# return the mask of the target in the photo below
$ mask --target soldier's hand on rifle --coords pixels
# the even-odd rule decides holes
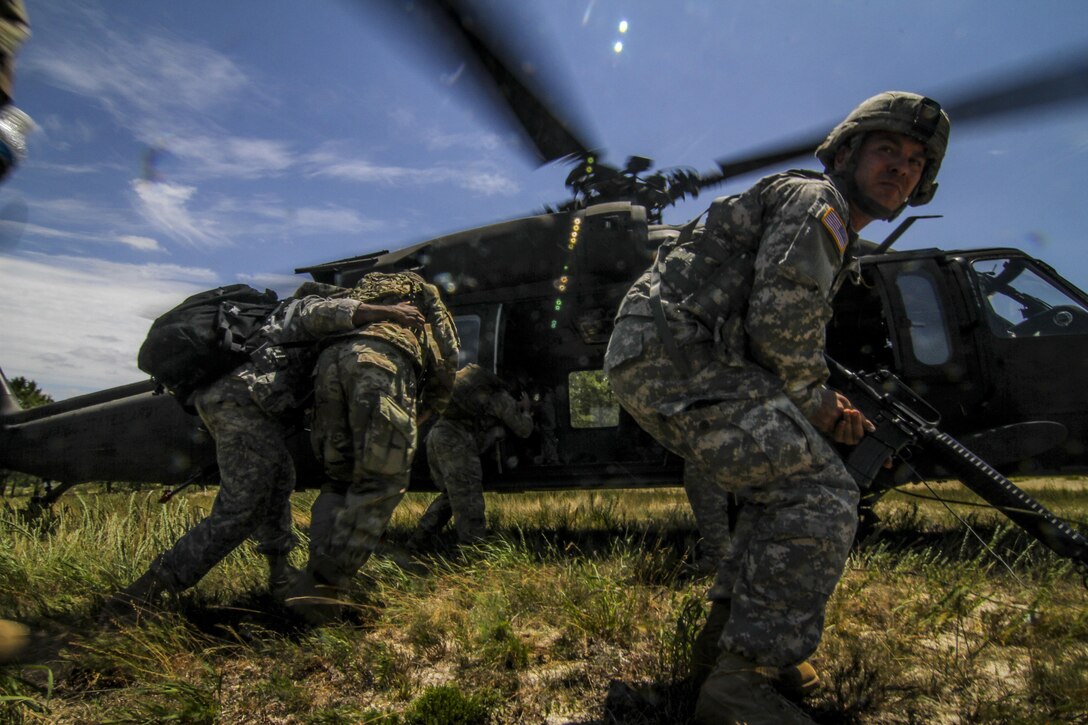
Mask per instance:
[[[825,388],[821,393],[821,405],[810,418],[810,422],[821,432],[831,437],[834,442],[850,445],[857,445],[867,432],[875,431],[875,426],[860,411],[853,407],[848,398],[839,392]]]

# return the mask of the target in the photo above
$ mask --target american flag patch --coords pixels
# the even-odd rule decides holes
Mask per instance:
[[[841,218],[833,208],[829,206],[821,217],[822,223],[829,232],[835,241],[840,254],[844,254],[849,238],[846,227]]]

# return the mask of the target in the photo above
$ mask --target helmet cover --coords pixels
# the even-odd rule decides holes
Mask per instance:
[[[833,129],[816,151],[816,156],[828,171],[833,170],[836,154],[856,136],[874,131],[883,131],[907,135],[924,144],[927,162],[921,177],[908,202],[910,206],[920,206],[932,200],[938,186],[936,178],[947,147],[950,130],[950,119],[935,100],[914,93],[891,91],[878,94],[864,101]]]

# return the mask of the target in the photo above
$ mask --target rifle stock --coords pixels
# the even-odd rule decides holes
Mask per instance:
[[[852,404],[874,423],[876,430],[867,434],[844,461],[862,490],[867,489],[885,462],[891,457],[902,456],[910,447],[923,450],[956,476],[972,491],[997,509],[1052,551],[1088,567],[1088,540],[968,449],[938,428],[940,418],[937,412],[893,374],[884,370],[873,373],[855,373],[828,357],[832,383],[849,397]]]

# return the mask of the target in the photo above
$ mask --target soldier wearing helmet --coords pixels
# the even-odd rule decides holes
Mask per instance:
[[[889,220],[894,219],[907,205],[920,206],[929,203],[935,195],[938,186],[936,179],[948,143],[950,126],[948,117],[936,102],[929,98],[906,92],[885,92],[866,100],[834,128],[817,150],[816,155],[828,172],[841,177],[845,184],[852,204],[871,218]],[[888,207],[859,188],[853,173],[857,167],[860,147],[871,132],[900,135],[913,139],[922,145],[924,154],[921,177],[908,196],[894,206]],[[842,170],[835,169],[839,159],[843,159]]]
[[[929,203],[949,136],[949,120],[935,101],[912,93],[888,92],[866,100],[832,131],[816,153],[825,171],[794,170],[765,177],[743,193],[714,200],[703,224],[691,223],[659,248],[655,262],[632,286],[621,304],[605,357],[605,368],[618,399],[642,427],[698,473],[687,486],[717,486],[733,494],[739,506],[729,546],[709,595],[713,605],[696,647],[703,649],[704,680],[696,707],[696,722],[811,723],[788,699],[809,692],[819,679],[807,661],[820,640],[826,603],[840,578],[857,526],[858,489],[832,444],[856,445],[873,426],[843,395],[826,387],[825,334],[836,290],[852,276],[859,231],[875,219],[892,220],[906,206]],[[724,511],[700,511],[700,521],[728,516]]]

